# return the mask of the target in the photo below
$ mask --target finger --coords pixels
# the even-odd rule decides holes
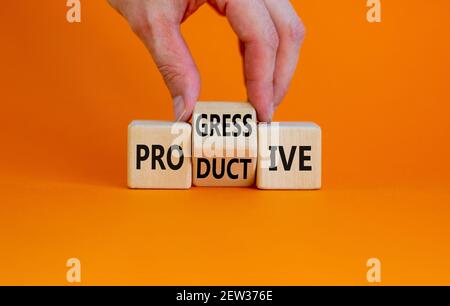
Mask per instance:
[[[274,79],[274,102],[276,107],[281,103],[287,92],[298,63],[300,50],[305,34],[305,29],[300,19],[296,13],[289,0],[265,0],[266,6],[271,16],[277,30],[280,41],[277,55]]]
[[[192,113],[200,92],[200,78],[199,73],[191,54],[180,32],[180,23],[183,16],[175,16],[175,18],[168,18],[162,14],[158,16],[150,16],[147,14],[133,28],[148,48],[158,68],[161,73],[173,99],[174,113],[176,121],[188,121]]]
[[[210,1],[219,11],[227,17],[231,26],[244,46],[244,67],[247,90],[249,99],[256,109],[258,113],[259,120],[269,122],[272,120],[274,99],[274,80],[275,62],[278,45],[278,36],[275,27],[264,3],[262,0],[235,0]]]

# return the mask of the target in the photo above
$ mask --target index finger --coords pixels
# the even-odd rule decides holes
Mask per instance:
[[[248,96],[249,99],[256,109],[260,121],[271,122],[274,109],[274,76],[279,39],[276,28],[266,7],[263,0],[243,0],[235,1],[217,0],[215,1],[210,1],[219,11],[227,17],[232,28],[244,45],[244,70]]]

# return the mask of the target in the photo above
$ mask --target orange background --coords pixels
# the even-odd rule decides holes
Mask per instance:
[[[409,0],[383,1],[382,24],[369,24],[366,20],[366,1],[292,1],[308,29],[299,67],[289,93],[275,117],[277,121],[314,121],[322,126],[324,135],[323,190],[311,192],[262,191],[248,189],[193,188],[187,191],[135,191],[126,189],[126,148],[127,126],[132,119],[172,119],[172,111],[169,94],[147,52],[122,18],[102,0],[82,0],[82,24],[67,24],[65,0],[24,1],[4,1],[0,10],[0,98],[1,102],[0,157],[0,284],[66,284],[66,260],[75,256],[82,262],[82,284],[213,285],[243,285],[366,284],[366,261],[373,256],[382,262],[382,284],[450,284],[450,142],[450,75],[450,2],[446,0]],[[202,100],[242,100],[246,98],[236,38],[225,20],[205,5],[183,25],[183,31],[197,62],[203,79]]]

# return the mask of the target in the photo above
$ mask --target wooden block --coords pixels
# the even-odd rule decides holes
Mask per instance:
[[[256,110],[248,103],[212,102],[198,102],[194,110],[193,119],[193,182],[195,186],[210,186],[239,187],[250,186],[254,184],[256,173],[257,149],[257,139]]]
[[[321,189],[321,128],[317,125],[313,123],[287,122],[283,123],[259,124],[258,129],[258,157],[257,180],[257,187],[261,189]]]
[[[156,121],[133,121],[128,128],[128,186],[131,188],[154,189],[186,189],[191,187],[192,183],[191,138],[191,126],[186,123],[179,123]]]

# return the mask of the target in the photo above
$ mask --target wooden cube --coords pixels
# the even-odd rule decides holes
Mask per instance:
[[[257,119],[255,109],[248,103],[216,102],[198,102],[194,110],[192,122],[193,128],[193,182],[195,186],[208,186],[239,187],[250,186],[254,184],[256,173],[257,149]]]
[[[191,137],[191,126],[186,123],[179,123],[156,121],[133,121],[128,128],[128,186],[131,188],[154,189],[186,189],[191,187],[192,183]]]
[[[259,124],[258,129],[258,157],[257,180],[257,187],[261,189],[321,189],[321,128],[317,125],[313,123],[287,122],[283,123]]]

